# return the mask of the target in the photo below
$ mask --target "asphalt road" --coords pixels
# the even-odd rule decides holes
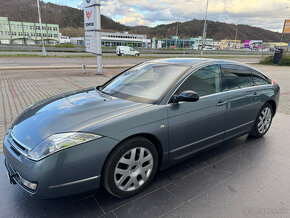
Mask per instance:
[[[69,66],[67,65],[74,66],[81,66],[82,64],[91,65],[96,65],[96,58],[92,57],[46,57],[48,58],[42,57],[0,57],[0,66]],[[103,65],[131,65],[140,63],[145,61],[159,58],[170,57],[181,57],[177,55],[161,55],[155,56],[146,55],[148,56],[136,57],[128,57],[106,56],[103,59]],[[262,57],[252,56],[254,57],[248,56],[243,57],[215,56],[211,56],[211,58],[218,58],[236,61],[246,63],[259,63]],[[187,57],[189,56],[180,56],[182,57]],[[199,55],[195,57],[200,57]]]

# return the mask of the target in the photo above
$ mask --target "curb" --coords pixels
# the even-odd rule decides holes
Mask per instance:
[[[0,70],[33,70],[50,69],[82,69],[82,65],[69,65],[67,66],[0,66]],[[135,65],[106,65],[105,64],[104,69],[111,69],[128,68],[132,67]],[[86,69],[97,69],[97,65],[86,65]]]
[[[60,66],[0,66],[0,70],[31,70],[54,69],[82,69],[82,65],[70,65],[66,66],[62,65],[63,66],[58,65]],[[112,69],[129,68],[136,66],[134,65],[104,65],[104,69]],[[86,65],[86,69],[97,69],[97,65]],[[244,64],[259,64],[259,62],[244,62]]]

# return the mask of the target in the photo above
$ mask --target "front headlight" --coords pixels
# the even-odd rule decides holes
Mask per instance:
[[[79,133],[76,132],[72,133],[67,133],[57,134],[53,135],[46,139],[34,148],[28,155],[29,158],[36,161],[40,160],[52,154],[64,149],[91,141],[102,137],[103,136],[93,134],[85,133]]]

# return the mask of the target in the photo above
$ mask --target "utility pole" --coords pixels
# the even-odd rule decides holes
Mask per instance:
[[[178,31],[179,25],[178,27],[179,21],[179,16],[177,20],[176,34],[176,47],[177,49],[178,36]]]
[[[204,43],[204,42],[206,39],[207,24],[207,20],[208,8],[208,0],[207,0],[206,9],[205,17],[204,26],[202,40],[201,57],[203,55]]]
[[[238,26],[237,24],[236,29],[235,42],[235,49],[236,51],[237,38],[238,30]]]
[[[44,47],[43,32],[42,27],[41,12],[40,7],[39,0],[37,0],[38,9],[39,21],[41,34],[42,48],[42,54],[43,56],[47,56],[45,46]]]

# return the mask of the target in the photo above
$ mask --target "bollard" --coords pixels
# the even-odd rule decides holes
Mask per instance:
[[[86,73],[86,68],[85,64],[82,64],[82,71],[85,75]]]

